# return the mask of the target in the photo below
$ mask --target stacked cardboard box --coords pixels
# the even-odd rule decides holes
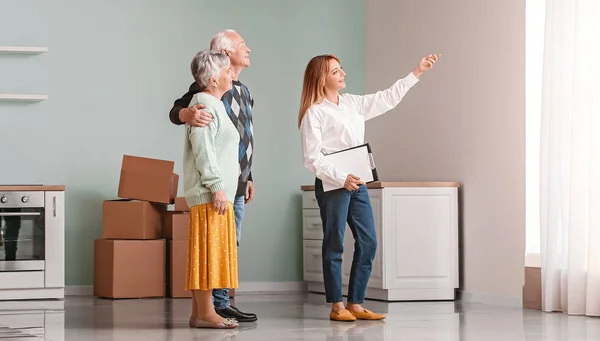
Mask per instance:
[[[185,290],[186,267],[189,223],[189,208],[185,197],[177,197],[178,175],[173,172],[175,162],[169,161],[124,155],[121,169],[118,196],[122,199],[107,200],[103,202],[103,211],[102,238],[94,241],[94,295],[99,297],[120,298],[164,297],[181,298],[191,298],[191,292]],[[167,205],[174,204],[174,211],[167,211]],[[229,296],[234,297],[235,291],[230,289]]]
[[[102,239],[95,240],[94,249],[94,295],[100,297],[121,298],[165,297],[165,287],[166,242],[163,235],[163,221],[167,214],[167,205],[173,204],[177,193],[179,176],[173,172],[174,162],[170,161],[124,155],[121,168],[118,197],[123,199],[108,200],[103,203]]]
[[[185,290],[186,264],[187,256],[189,221],[189,208],[185,198],[181,197],[175,198],[174,211],[166,212],[164,216],[164,236],[168,241],[168,260],[167,264],[169,279],[167,286],[167,292],[170,297],[177,298],[191,297],[191,292]]]

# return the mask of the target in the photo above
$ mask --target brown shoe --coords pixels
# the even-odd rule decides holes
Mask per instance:
[[[385,319],[384,315],[374,313],[366,309],[364,309],[364,310],[360,312],[350,310],[346,310],[349,311],[356,319],[365,320],[378,320]]]
[[[337,312],[331,311],[330,316],[330,320],[344,322],[352,322],[356,321],[356,317],[349,311],[345,309],[344,309]]]

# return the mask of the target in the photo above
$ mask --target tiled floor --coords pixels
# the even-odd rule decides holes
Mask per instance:
[[[108,300],[89,298],[69,298],[63,302],[0,302],[0,341],[15,340],[33,341],[45,339],[54,341],[65,340],[94,340],[98,341],[119,340],[191,340],[200,341],[235,340],[267,340],[271,341],[288,340],[359,341],[399,340],[414,341],[424,340],[515,341],[558,340],[581,341],[600,341],[600,318],[573,317],[562,314],[547,314],[530,310],[454,302],[427,302],[399,303],[367,302],[366,307],[387,314],[386,322],[371,322],[361,321],[354,323],[330,322],[327,318],[329,309],[321,295],[250,295],[237,297],[236,305],[244,310],[256,312],[259,317],[259,322],[242,324],[238,330],[230,331],[191,329],[187,326],[191,301],[183,299]]]

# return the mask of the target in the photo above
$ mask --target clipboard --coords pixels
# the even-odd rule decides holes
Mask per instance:
[[[362,182],[369,183],[379,181],[378,175],[373,156],[369,142],[361,145],[354,147],[330,153],[324,156],[325,160],[336,168],[346,173],[355,175],[359,177]],[[342,188],[344,187],[324,181],[323,182],[323,189],[325,192]]]

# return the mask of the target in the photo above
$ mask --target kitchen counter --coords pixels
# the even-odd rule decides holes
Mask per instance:
[[[0,185],[0,192],[9,191],[65,191],[65,185]]]
[[[374,260],[365,298],[387,301],[401,301],[454,300],[456,290],[459,286],[458,207],[459,182],[388,182],[382,181],[368,184],[368,194],[373,214],[377,243],[377,253]],[[310,292],[324,293],[322,258],[322,247],[324,236],[319,206],[314,191],[314,186],[302,186],[302,241],[298,242],[303,249],[303,278]],[[343,293],[347,290],[350,280],[351,266],[354,255],[354,239],[350,228],[345,228],[343,242],[342,281]]]
[[[390,188],[405,187],[460,187],[460,182],[374,182],[367,184],[367,188],[372,189]],[[312,185],[304,185],[300,187],[302,191],[314,191],[316,186]]]

